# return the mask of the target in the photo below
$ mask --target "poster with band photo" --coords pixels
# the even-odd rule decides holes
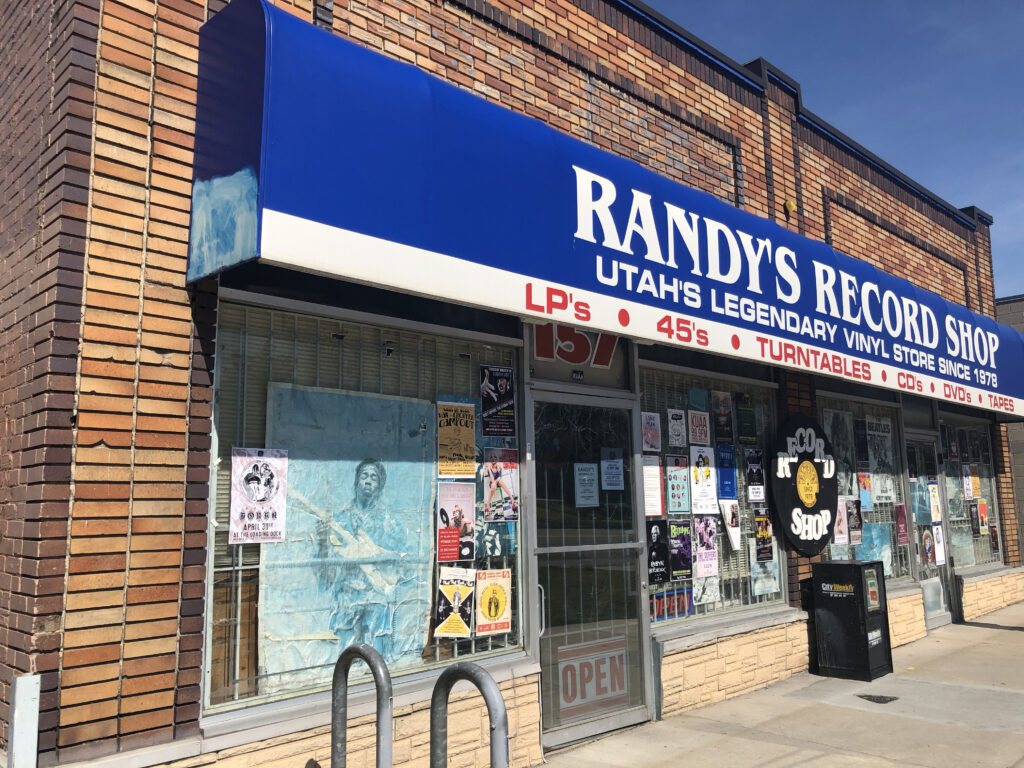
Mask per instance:
[[[511,367],[480,365],[480,391],[482,432],[482,436],[512,437],[516,436],[516,419],[514,373]]]
[[[489,521],[507,520],[514,521],[519,519],[519,457],[518,450],[505,448],[485,448],[484,453],[484,520]]]
[[[669,546],[669,533],[667,520],[662,519],[650,519],[646,521],[648,556],[648,580],[650,584],[661,584],[670,581]]]
[[[476,484],[467,482],[438,482],[437,487],[437,545],[436,554],[438,562],[448,562],[473,560],[475,556],[475,538]]]

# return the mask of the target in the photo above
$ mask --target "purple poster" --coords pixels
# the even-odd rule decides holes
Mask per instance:
[[[695,569],[697,578],[702,578],[716,576],[718,572],[717,517],[709,515],[694,516],[694,536],[696,540]]]
[[[671,579],[675,581],[692,578],[692,566],[693,562],[692,545],[692,521],[688,520],[669,520],[670,554],[670,561]]]
[[[897,531],[897,545],[900,546],[908,545],[910,542],[906,507],[905,504],[897,504],[895,507],[895,519]]]

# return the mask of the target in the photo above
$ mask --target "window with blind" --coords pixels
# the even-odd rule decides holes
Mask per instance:
[[[823,558],[833,560],[882,560],[887,580],[911,576],[911,547],[908,539],[900,544],[898,515],[904,516],[901,524],[906,531],[910,512],[906,503],[904,482],[905,466],[898,438],[899,422],[896,408],[831,397],[818,393],[819,419],[832,445],[836,459],[840,501],[846,512],[845,520],[840,510],[832,542],[823,553]]]
[[[649,550],[653,558],[659,549],[667,550],[668,567],[658,569],[665,581],[655,584],[655,570],[649,567],[649,602],[651,623],[691,619],[751,607],[785,602],[785,551],[771,529],[766,479],[776,422],[776,391],[772,388],[644,366],[640,372],[644,435],[645,478],[656,468],[660,476],[662,516],[652,516],[653,491],[645,479],[645,502]],[[715,466],[714,488],[702,492],[715,495],[699,504],[699,480],[711,477],[706,462]],[[706,435],[690,428],[689,413],[697,413],[696,425],[704,424]],[[695,469],[702,477],[693,479]]]
[[[518,487],[518,426],[507,437],[480,436],[481,366],[516,369],[516,348],[234,303],[221,303],[218,316],[212,516],[208,704],[214,706],[305,692],[328,686],[334,662],[347,644],[365,641],[382,653],[394,674],[520,647]],[[283,542],[231,544],[232,449],[276,449],[287,451],[286,523]],[[451,488],[438,483],[438,403],[452,403],[475,414],[475,458],[459,489],[472,505],[458,516],[459,554],[439,563],[438,536],[439,517],[457,519],[437,503]],[[475,573],[499,572],[509,587],[502,593],[489,592],[488,604],[508,620],[480,627],[464,604]],[[464,632],[438,629],[441,573],[458,568],[451,597],[468,619]],[[495,496],[498,514],[483,509],[486,496]],[[504,462],[502,472],[494,469],[497,458]]]

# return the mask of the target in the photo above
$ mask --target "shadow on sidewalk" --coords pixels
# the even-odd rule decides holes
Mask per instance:
[[[1020,631],[1024,631],[1024,626],[1010,626],[981,622],[964,622],[963,626],[983,628],[994,629]]]

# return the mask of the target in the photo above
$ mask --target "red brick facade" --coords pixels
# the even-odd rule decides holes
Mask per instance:
[[[44,672],[40,750],[46,763],[82,759],[182,737],[197,731],[201,688],[216,282],[185,287],[199,26],[223,4],[213,0],[96,0],[14,4],[0,34],[6,79],[0,97],[3,196],[0,212],[0,258],[4,259],[0,497],[2,529],[0,604],[0,719],[5,723],[11,673]],[[802,110],[798,87],[760,60],[735,71],[615,0],[385,0],[317,2],[275,3],[374,50],[410,63],[513,110],[816,239],[984,314],[995,312],[988,221],[978,210],[952,210],[868,154],[856,154]],[[779,413],[813,410],[813,394],[808,377],[786,375]],[[1007,514],[1003,533],[1009,563],[1022,561],[1013,516]],[[794,602],[810,562],[792,558],[789,577]],[[1000,477],[1000,507],[1014,508],[1009,474]],[[1008,466],[1005,436],[997,456]]]
[[[0,300],[0,401],[2,413],[0,432],[0,740],[7,742],[11,677],[22,673],[42,673],[41,750],[52,750],[55,743],[65,565],[67,551],[76,374],[90,177],[97,2],[59,2],[51,4],[19,3],[5,8],[0,40],[3,81],[0,90],[0,256],[3,278]]]

